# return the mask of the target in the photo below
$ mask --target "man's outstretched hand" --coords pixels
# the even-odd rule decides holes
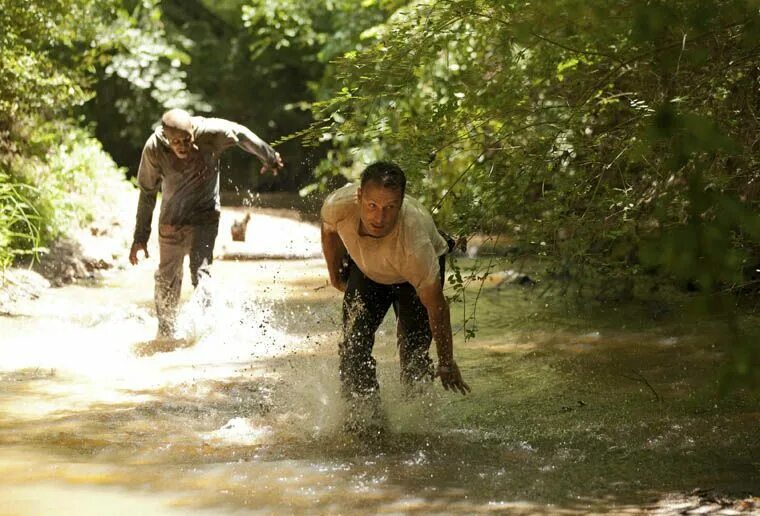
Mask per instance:
[[[459,392],[464,395],[471,391],[471,389],[468,384],[464,382],[456,362],[452,362],[447,365],[439,365],[434,376],[440,377],[443,387],[447,390],[451,390],[455,392]]]
[[[277,175],[278,172],[284,167],[284,163],[281,156],[279,152],[275,152],[275,160],[272,162],[264,163],[259,173],[263,174],[271,171],[273,175]]]
[[[136,242],[132,244],[129,255],[129,260],[132,265],[136,265],[139,261],[138,256],[138,251],[142,250],[145,256],[145,258],[149,258],[149,254],[145,243],[138,243]]]

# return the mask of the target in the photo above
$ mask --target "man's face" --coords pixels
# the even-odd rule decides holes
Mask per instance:
[[[168,141],[171,149],[178,158],[183,160],[188,157],[192,148],[193,141],[193,137],[192,133],[184,130],[165,126],[163,129],[164,135]]]
[[[378,238],[388,235],[396,225],[399,215],[403,200],[403,195],[400,190],[393,188],[387,188],[374,181],[370,181],[358,189],[358,195],[360,206],[360,218],[363,231],[370,236]]]

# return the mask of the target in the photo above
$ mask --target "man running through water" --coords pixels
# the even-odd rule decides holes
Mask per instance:
[[[185,255],[191,256],[189,264],[192,284],[195,288],[202,277],[209,277],[215,241],[218,231],[220,208],[219,183],[220,174],[219,165],[221,152],[235,145],[256,156],[263,162],[261,172],[271,171],[275,173],[285,166],[279,154],[245,126],[223,119],[192,116],[185,110],[173,109],[163,114],[161,122],[144,146],[137,176],[140,191],[133,242],[130,249],[129,260],[133,265],[138,263],[138,252],[142,251],[148,258],[147,243],[151,233],[151,222],[158,191],[163,191],[158,225],[159,255],[160,264],[155,274],[155,301],[158,320],[158,338],[174,338],[177,310],[183,276],[182,268]]]

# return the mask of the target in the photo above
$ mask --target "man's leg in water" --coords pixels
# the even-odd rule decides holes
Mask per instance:
[[[197,288],[199,283],[208,279],[211,273],[210,269],[213,261],[213,253],[215,242],[218,232],[218,220],[212,223],[201,225],[196,225],[192,227],[192,232],[190,252],[190,263],[189,263],[192,285]]]
[[[379,388],[376,376],[376,362],[372,355],[376,332],[391,304],[391,295],[389,286],[376,283],[365,276],[353,262],[350,262],[347,284],[343,302],[343,339],[339,347],[340,361],[340,376],[344,395],[349,398],[358,395],[370,395]]]
[[[178,302],[181,290],[183,272],[182,268],[184,259],[189,250],[191,230],[189,226],[181,226],[159,225],[159,249],[160,261],[158,269],[155,274],[155,287],[154,296],[158,321],[158,337],[174,337]]]
[[[340,376],[343,394],[347,403],[347,416],[343,428],[364,438],[374,439],[381,436],[386,426],[385,417],[380,406],[379,387],[376,374],[376,362],[372,355],[376,332],[391,303],[391,294],[388,286],[378,284],[367,278],[351,261],[349,268],[347,286],[343,304],[343,340],[340,345]]]
[[[432,334],[430,328],[428,313],[412,285],[408,283],[394,285],[394,298],[393,305],[397,318],[397,337],[398,341],[402,383],[409,388],[417,382],[425,380],[432,380],[434,372],[433,363],[429,355],[429,349],[432,342]],[[445,274],[445,257],[441,256],[439,260],[441,283]]]
[[[432,340],[432,335],[429,325],[429,320],[427,312],[411,284],[406,283],[395,287],[397,295],[393,305],[397,318],[397,334],[402,384],[409,388],[419,381],[433,379],[433,363],[429,356],[429,350]]]

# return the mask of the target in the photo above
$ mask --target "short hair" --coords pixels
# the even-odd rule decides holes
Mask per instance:
[[[165,127],[181,130],[189,133],[193,133],[192,118],[189,112],[182,109],[176,109],[176,108],[165,112],[161,119],[161,124]]]
[[[367,182],[374,182],[386,188],[399,190],[403,194],[405,193],[406,179],[404,171],[395,163],[384,161],[378,161],[367,166],[361,174],[361,185],[363,188]]]

